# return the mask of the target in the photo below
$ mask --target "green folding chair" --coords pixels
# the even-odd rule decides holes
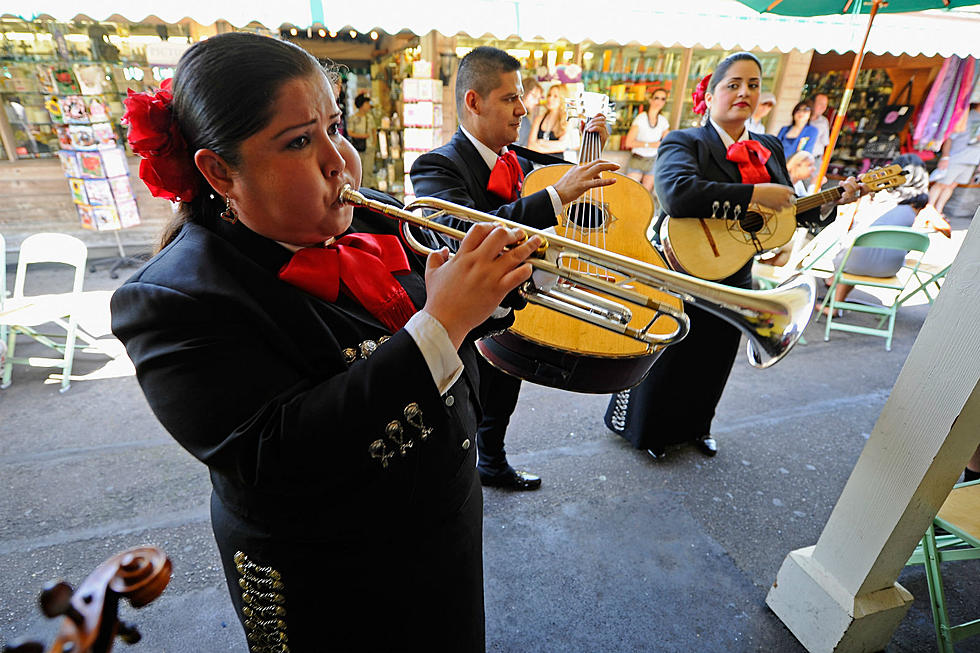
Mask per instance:
[[[925,295],[930,305],[934,302],[934,297],[930,290],[931,285],[936,287],[932,290],[937,296],[941,287],[940,283],[946,276],[951,266],[951,263],[940,265],[922,262],[916,270],[915,275],[918,285],[910,284],[910,290],[896,301],[900,304],[904,303],[920,292]]]
[[[980,559],[980,480],[956,485],[929,526],[920,544],[907,562],[907,566],[918,564],[924,565],[938,648],[941,653],[954,653],[954,643],[980,633],[980,618],[952,626],[948,615],[940,569],[940,565],[945,562]],[[943,528],[946,534],[936,535],[936,527]]]
[[[921,262],[921,257],[929,247],[929,238],[927,234],[905,227],[884,226],[870,228],[857,236],[834,273],[833,279],[821,307],[830,307],[826,323],[824,341],[829,340],[831,330],[839,330],[886,338],[886,350],[890,351],[896,313],[902,303],[898,300],[907,294],[910,287],[919,284],[917,275]],[[885,278],[854,275],[842,272],[855,247],[869,247],[901,250],[919,253],[911,266],[906,263],[896,276]],[[890,302],[882,305],[861,303],[854,301],[835,301],[834,296],[839,285],[883,289],[894,295]],[[834,316],[837,310],[844,310],[879,315],[880,319],[876,327],[868,327],[838,321]]]

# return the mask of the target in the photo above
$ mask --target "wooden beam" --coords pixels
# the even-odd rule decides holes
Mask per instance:
[[[671,129],[675,130],[680,128],[679,126],[684,100],[687,96],[690,70],[693,57],[693,48],[685,48],[679,68],[677,76],[672,84],[671,93],[674,99],[672,103],[672,107],[669,121]]]
[[[0,102],[0,141],[2,144],[8,160],[12,162],[17,161],[16,148],[16,143],[13,130],[9,122],[5,104],[6,103]]]
[[[980,214],[979,210],[942,288],[927,317],[869,439],[817,543],[788,554],[767,597],[767,604],[810,652],[884,651],[913,597],[895,581],[979,443],[980,435],[980,332],[975,328],[980,318],[980,303],[975,300],[980,281]]]

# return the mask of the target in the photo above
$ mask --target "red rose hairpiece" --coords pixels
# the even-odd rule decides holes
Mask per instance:
[[[172,80],[168,79],[161,84],[161,90],[155,94],[129,92],[124,102],[126,110],[122,121],[129,126],[128,141],[134,153],[141,157],[139,176],[147,186],[153,196],[175,201],[190,201],[198,193],[198,175],[171,108],[173,96],[170,90]]]
[[[692,97],[694,104],[693,111],[699,115],[703,115],[707,111],[707,106],[705,100],[705,93],[712,75],[710,73],[703,78],[701,80],[692,92]]]

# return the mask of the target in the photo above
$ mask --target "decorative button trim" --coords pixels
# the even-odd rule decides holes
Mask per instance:
[[[447,407],[451,407],[454,405],[455,401],[454,396],[450,394],[445,399],[445,404]]]
[[[621,433],[625,430],[628,413],[630,393],[628,389],[616,394],[615,402],[610,419],[611,426],[617,433]]]
[[[413,401],[402,410],[406,424],[418,431],[418,439],[415,439],[400,420],[391,420],[385,427],[384,436],[375,440],[368,445],[368,452],[370,457],[379,461],[383,470],[387,469],[392,459],[397,455],[403,457],[419,442],[425,442],[434,430],[423,423],[421,407]]]
[[[378,348],[392,337],[386,335],[378,338],[377,341],[369,339],[361,342],[355,347],[350,347],[342,349],[342,355],[346,364],[349,365],[359,359],[368,359]]]
[[[424,425],[422,421],[422,412],[418,404],[414,402],[407,405],[403,411],[406,421],[420,431],[420,440],[425,441],[433,431],[433,429]]]
[[[243,552],[237,551],[234,557],[235,566],[239,575],[238,584],[241,590],[242,612],[245,617],[243,623],[250,653],[288,653],[284,586],[281,573],[272,567],[257,565]]]

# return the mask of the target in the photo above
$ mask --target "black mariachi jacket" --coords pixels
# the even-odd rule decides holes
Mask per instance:
[[[660,205],[660,214],[656,227],[658,234],[664,216],[669,215],[673,218],[710,217],[713,213],[713,202],[729,202],[729,211],[734,213],[736,205],[741,207],[741,213],[746,212],[753,190],[753,185],[742,183],[737,164],[726,159],[726,148],[714,127],[710,123],[700,127],[669,132],[660,145],[655,166],[655,189]],[[750,138],[761,143],[772,153],[765,165],[772,182],[792,187],[786,167],[786,160],[780,141],[774,136],[750,132]],[[742,269],[723,283],[749,287],[751,280],[751,259]],[[820,209],[817,208],[797,216],[798,223],[820,219]]]
[[[188,223],[178,237],[115,292],[112,301],[112,331],[125,344],[149,404],[163,425],[183,447],[209,467],[216,494],[238,516],[268,525],[285,537],[322,538],[370,536],[374,529],[417,519],[420,505],[433,513],[452,502],[453,488],[469,485],[474,469],[464,464],[478,420],[476,371],[472,347],[460,347],[466,370],[446,396],[441,396],[413,339],[403,329],[393,334],[364,309],[342,294],[332,305],[278,279],[277,272],[291,255],[288,250],[240,225],[218,221],[208,227]],[[357,208],[353,230],[393,234],[398,224],[394,220]],[[424,279],[417,273],[397,276],[417,307],[424,305]],[[421,273],[424,262],[410,253],[413,269]]]

